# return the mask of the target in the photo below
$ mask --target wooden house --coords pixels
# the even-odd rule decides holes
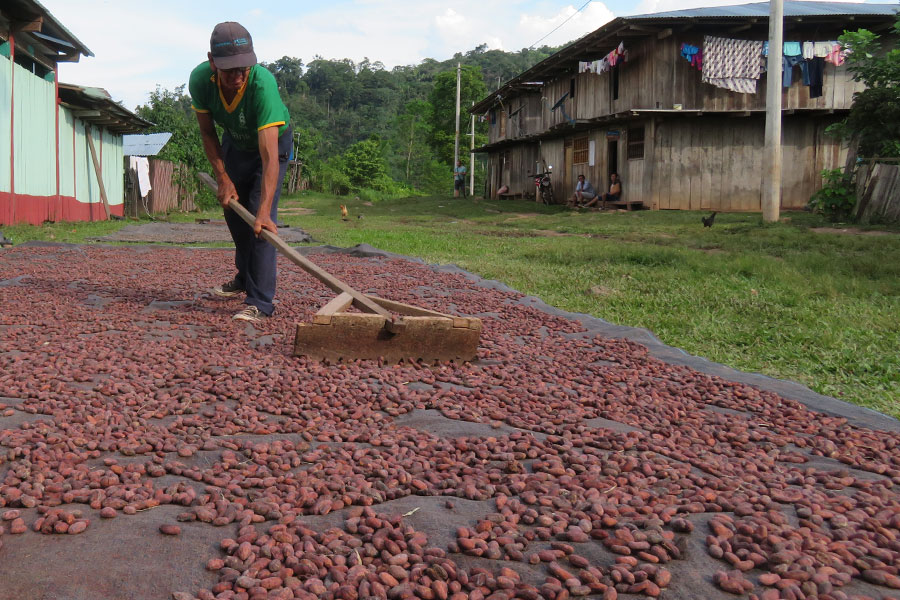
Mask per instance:
[[[76,61],[82,56],[94,55],[38,2],[31,0],[4,0],[0,6],[0,225],[19,223],[39,224],[45,221],[97,220],[123,214],[124,186],[122,135],[143,130],[152,125],[113,101],[103,89],[63,84],[58,81],[58,63]]]
[[[701,81],[701,70],[682,55],[682,44],[703,49],[705,36],[759,41],[768,39],[768,2],[733,6],[710,7],[617,18],[513,78],[470,110],[489,121],[489,143],[476,150],[488,154],[488,194],[493,197],[503,185],[510,194],[533,194],[533,173],[551,166],[556,202],[572,194],[577,174],[584,174],[600,192],[607,188],[609,173],[618,172],[623,183],[623,200],[638,201],[646,208],[734,211],[761,210],[765,117],[766,73],[756,83],[756,93],[737,93]],[[826,128],[842,118],[851,107],[854,92],[862,89],[847,70],[847,65],[825,64],[821,96],[811,97],[810,88],[801,81],[800,68],[794,68],[792,85],[783,89],[783,209],[801,209],[822,183],[821,170],[843,166],[847,151],[840,141],[826,134]],[[784,1],[784,41],[821,42],[835,40],[844,30],[866,28],[889,38],[899,5]],[[616,65],[596,74],[596,63],[618,48]]]

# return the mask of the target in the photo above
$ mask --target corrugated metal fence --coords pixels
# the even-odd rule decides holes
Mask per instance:
[[[900,223],[900,164],[891,164],[871,162],[861,164],[857,171],[857,197],[856,218],[863,223],[873,222]]]
[[[149,163],[151,190],[145,198],[141,198],[137,178],[136,172],[130,169],[126,170],[128,180],[125,204],[125,216],[138,217],[145,215],[178,211],[191,211],[196,210],[195,199],[197,192],[197,185],[189,170],[184,166],[160,159],[150,158]],[[178,181],[184,181],[185,185],[180,185]]]

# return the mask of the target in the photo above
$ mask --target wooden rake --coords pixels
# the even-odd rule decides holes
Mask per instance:
[[[312,323],[297,323],[293,355],[310,357],[315,360],[333,362],[356,359],[381,359],[391,364],[403,361],[421,361],[431,363],[438,361],[470,361],[476,359],[482,324],[481,319],[470,317],[457,317],[361,293],[302,256],[274,233],[263,229],[260,235],[287,258],[338,294],[315,314]],[[228,204],[248,225],[253,226],[256,218],[235,200]],[[352,306],[361,312],[344,312]]]

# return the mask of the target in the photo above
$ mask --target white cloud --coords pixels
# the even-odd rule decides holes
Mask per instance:
[[[175,14],[167,14],[151,4],[136,5],[88,0],[77,3],[60,2],[49,7],[54,16],[94,53],[95,57],[82,57],[78,63],[61,63],[60,68],[60,81],[105,88],[115,99],[131,109],[146,101],[149,94],[158,84],[170,89],[186,82],[190,67],[185,67],[185,57],[196,65],[204,58],[209,37],[207,27],[187,19],[181,19]],[[102,26],[96,17],[102,12]]]
[[[240,19],[252,33],[258,59],[269,62],[286,55],[298,57],[309,63],[317,54],[326,58],[381,61],[386,67],[416,64],[426,58],[444,60],[484,43],[490,48],[518,51],[547,36],[539,45],[559,45],[576,39],[608,22],[614,16],[603,2],[593,2],[577,15],[575,6],[529,0],[460,0],[449,4],[442,0],[396,0],[392,2],[356,0],[296,8],[260,0],[251,9],[223,0],[223,9],[214,14],[201,6],[170,0],[142,3],[117,0],[43,0],[46,7],[97,55],[79,63],[61,66],[61,81],[103,87],[130,108],[145,102],[157,84],[169,89],[185,83],[192,68],[205,59],[211,28],[220,20]],[[279,19],[272,19],[273,7],[278,9]]]

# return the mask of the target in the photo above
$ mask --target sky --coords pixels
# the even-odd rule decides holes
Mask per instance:
[[[93,52],[95,57],[82,57],[78,63],[60,65],[61,82],[101,87],[130,110],[145,102],[157,85],[170,90],[185,83],[191,70],[206,58],[211,30],[220,21],[238,21],[251,32],[258,60],[271,62],[283,56],[298,57],[306,64],[318,56],[324,58],[381,61],[387,69],[400,65],[414,65],[429,57],[441,61],[485,43],[491,49],[515,51],[534,45],[560,46],[596,29],[615,17],[694,7],[745,3],[741,0],[613,0],[601,1],[505,0],[333,0],[326,2],[303,0],[257,0],[253,2],[230,0],[40,0],[43,5],[77,38]]]

